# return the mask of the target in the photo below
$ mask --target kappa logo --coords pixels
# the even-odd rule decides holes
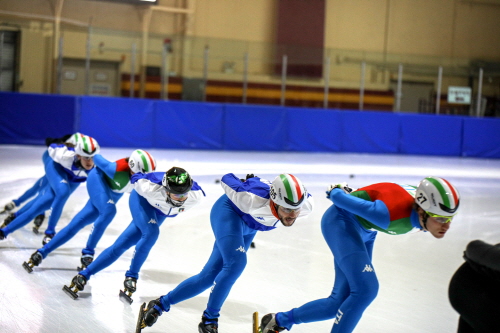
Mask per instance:
[[[262,217],[256,217],[256,219],[263,220],[265,219]]]
[[[118,186],[122,185],[117,181],[115,181],[115,184]]]
[[[372,272],[375,270],[370,266],[372,265],[365,265],[365,267],[362,272]]]
[[[396,235],[397,233],[393,231],[387,231],[389,234]]]
[[[343,316],[343,312],[340,310],[338,310],[338,314],[337,312],[334,322],[335,324],[339,324],[339,323]]]
[[[106,203],[111,204],[115,204],[115,202],[111,199]]]
[[[148,223],[155,224],[157,224],[157,221],[155,219],[151,219]]]
[[[244,250],[243,246],[240,246],[240,247],[235,250],[237,251],[241,251],[239,252],[245,253],[245,248]]]
[[[62,183],[69,183],[64,179],[63,179],[59,182]]]

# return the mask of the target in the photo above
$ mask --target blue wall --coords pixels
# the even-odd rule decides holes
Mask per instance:
[[[233,150],[276,151],[346,152],[403,154],[500,158],[500,119],[394,113],[350,110],[294,108],[285,107],[150,100],[140,99],[0,93],[0,144],[43,144],[45,137],[54,137],[78,131],[95,137],[102,147],[108,147]]]

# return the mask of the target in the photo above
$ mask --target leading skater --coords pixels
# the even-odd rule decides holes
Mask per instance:
[[[289,330],[296,324],[327,320],[335,318],[331,333],[348,333],[354,330],[364,311],[377,296],[379,284],[372,262],[372,252],[375,239],[378,231],[393,235],[399,235],[424,230],[436,238],[443,238],[450,227],[451,221],[457,213],[460,201],[457,189],[442,177],[427,177],[420,182],[418,187],[388,183],[373,184],[353,191],[346,184],[330,185],[326,195],[334,204],[327,209],[322,218],[322,233],[334,256],[335,280],[333,291],[329,297],[312,301],[290,311],[266,314],[261,321],[261,333],[274,333]]]
[[[266,231],[275,229],[279,222],[288,227],[292,226],[298,218],[302,218],[310,214],[313,208],[313,201],[311,196],[298,178],[290,174],[282,174],[276,177],[272,183],[253,175],[247,175],[246,180],[241,180],[230,172],[222,177],[221,184],[225,192],[216,202],[211,210],[210,221],[216,239],[211,256],[205,266],[199,274],[189,278],[181,283],[173,290],[167,294],[149,302],[146,309],[144,304],[140,310],[138,322],[138,330],[154,324],[159,316],[164,312],[168,312],[171,306],[187,299],[191,298],[212,287],[208,303],[198,327],[199,333],[218,333],[218,320],[222,306],[228,295],[233,285],[242,273],[247,263],[247,251],[257,231]]]
[[[90,277],[115,262],[126,250],[135,245],[135,252],[129,269],[125,275],[124,287],[126,293],[122,293],[128,301],[132,303],[131,294],[136,291],[136,284],[139,277],[139,272],[149,253],[159,237],[160,227],[166,218],[173,218],[197,205],[205,195],[201,187],[194,181],[186,170],[178,167],[173,167],[165,173],[155,172],[147,174],[139,173],[134,174],[131,179],[134,189],[130,195],[129,204],[133,220],[113,244],[102,252],[93,262],[73,278],[69,287],[64,286],[63,290],[75,300],[78,296],[78,292],[83,290]]]
[[[64,206],[68,198],[81,183],[86,181],[88,173],[94,166],[93,156],[99,152],[99,146],[96,140],[88,136],[80,134],[76,134],[75,145],[69,143],[61,144],[51,144],[43,156],[44,163],[47,182],[46,189],[35,198],[36,202],[24,213],[16,218],[8,225],[0,230],[0,241],[11,233],[27,224],[36,216],[50,208],[50,215],[48,224],[43,241],[43,245],[49,242],[55,234],[55,228],[60,217]]]
[[[64,228],[47,244],[32,254],[28,263],[24,262],[23,266],[30,274],[34,266],[38,266],[47,255],[67,242],[86,226],[93,223],[93,227],[86,246],[82,251],[81,263],[84,270],[93,260],[96,247],[104,232],[117,213],[116,205],[124,193],[130,193],[134,187],[129,180],[135,172],[147,173],[155,171],[156,162],[153,156],[146,151],[138,149],[132,152],[130,156],[111,163],[99,154],[94,156],[95,167],[89,174],[87,182],[87,188],[89,195],[89,200],[82,210],[76,215],[68,225]]]

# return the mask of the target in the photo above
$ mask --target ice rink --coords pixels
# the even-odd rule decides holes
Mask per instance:
[[[492,243],[500,243],[500,160],[413,156],[353,154],[192,151],[149,149],[158,162],[157,171],[165,171],[174,165],[185,168],[202,187],[207,196],[201,205],[173,219],[167,219],[162,226],[160,237],[143,266],[132,306],[117,297],[133,254],[133,248],[126,252],[116,263],[92,277],[78,299],[74,301],[62,291],[63,285],[69,284],[80,262],[81,249],[85,246],[91,226],[86,227],[70,241],[52,253],[29,275],[21,266],[41,244],[43,236],[33,234],[32,222],[0,242],[0,332],[62,332],[134,332],[139,304],[165,294],[183,280],[199,272],[210,255],[214,240],[209,221],[210,207],[223,192],[217,181],[226,173],[232,172],[243,178],[248,172],[272,180],[278,173],[287,172],[298,176],[315,198],[315,211],[308,219],[289,228],[280,227],[270,232],[259,232],[255,238],[256,247],[249,250],[247,267],[235,285],[222,309],[219,324],[219,333],[251,333],[253,312],[265,313],[289,310],[311,300],[328,296],[334,283],[333,258],[320,232],[320,218],[331,202],[325,198],[324,190],[329,183],[347,182],[354,188],[378,182],[393,182],[417,185],[423,177],[433,175],[447,178],[460,190],[461,208],[445,238],[438,240],[424,232],[400,236],[378,235],[374,251],[374,266],[381,286],[378,297],[365,312],[355,331],[359,333],[441,333],[456,332],[458,315],[449,304],[447,292],[451,276],[463,262],[462,253],[469,240],[480,239]],[[19,196],[44,174],[41,158],[45,146],[0,145],[0,204],[2,208],[9,201]],[[162,332],[195,333],[210,292],[206,291],[197,297],[173,306],[171,311],[162,315],[154,327],[143,329],[145,333]],[[98,245],[96,255],[110,245],[131,221],[127,193],[118,204],[118,213]],[[63,228],[88,200],[86,185],[81,185],[67,202],[57,230]],[[330,332],[333,320],[293,326],[292,333]],[[133,149],[117,149],[103,148],[101,154],[111,161],[130,155]],[[40,230],[45,231],[46,221]]]

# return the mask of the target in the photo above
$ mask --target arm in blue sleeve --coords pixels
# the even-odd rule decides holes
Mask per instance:
[[[95,166],[102,170],[108,177],[112,179],[115,175],[117,166],[116,162],[111,162],[106,159],[99,154],[97,154],[93,156]]]
[[[388,228],[390,223],[390,215],[387,207],[384,202],[379,200],[369,201],[347,194],[342,190],[337,188],[332,190],[330,193],[330,200],[337,206],[365,219],[366,220],[384,229]]]

